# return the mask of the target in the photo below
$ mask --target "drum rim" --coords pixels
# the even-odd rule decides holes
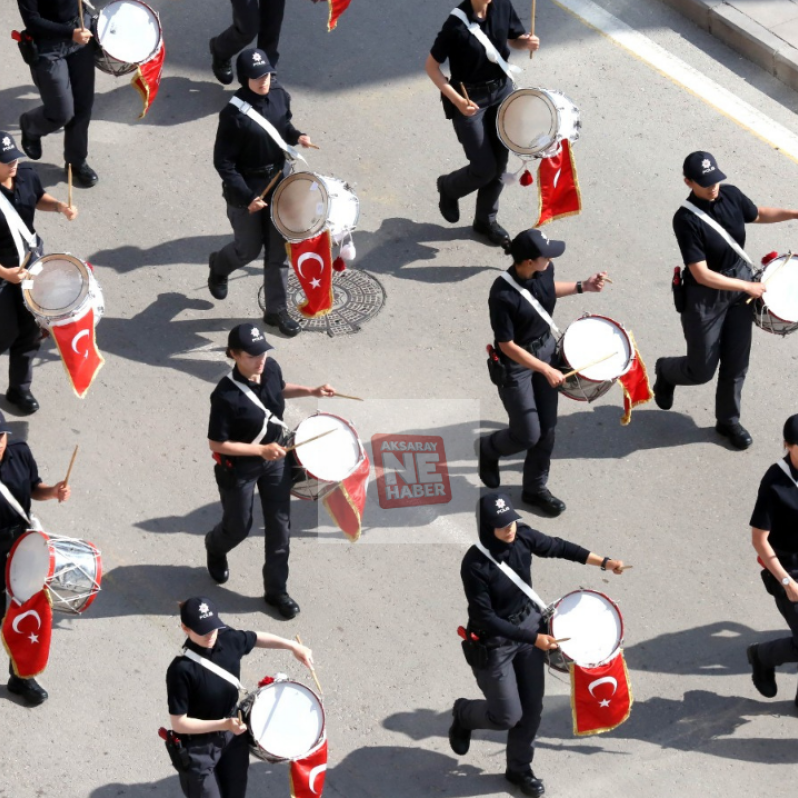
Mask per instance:
[[[287,241],[295,243],[301,242],[320,234],[327,226],[331,204],[330,194],[326,182],[326,176],[307,170],[293,172],[279,182],[272,195],[270,213],[272,223]],[[305,231],[299,231],[288,228],[280,219],[278,206],[280,197],[286,186],[299,179],[308,180],[308,176],[315,178],[320,183],[326,205],[326,212],[322,224],[313,226]],[[302,238],[297,237],[301,232]]]
[[[597,380],[584,376],[580,371],[574,376],[586,381],[597,385],[608,382],[613,383],[629,372],[635,360],[635,349],[632,343],[631,337],[623,325],[610,317],[599,314],[585,314],[571,323],[562,335],[561,352],[566,364],[570,366],[569,370],[575,368],[568,359],[565,350],[565,340],[569,329],[579,322],[584,320],[593,319],[600,319],[608,322],[614,325],[623,333],[624,337],[628,344],[630,353],[628,362],[618,376],[610,379]]]
[[[519,155],[533,156],[545,152],[558,142],[557,136],[560,126],[560,112],[556,105],[551,98],[552,90],[540,88],[523,88],[515,90],[503,100],[499,107],[496,118],[497,134],[504,145],[513,152]],[[533,148],[523,147],[511,141],[506,132],[504,121],[507,111],[514,100],[522,96],[534,96],[543,99],[553,113],[553,130],[549,132],[552,139],[544,146]]]
[[[761,313],[771,316],[781,322],[791,325],[798,324],[798,319],[786,319],[773,312],[767,302],[764,296],[756,300],[757,305],[761,308]],[[785,261],[789,255],[781,255],[767,263],[757,276],[756,282],[765,282],[768,269],[772,266],[777,269],[780,261]]]
[[[32,289],[22,288],[23,299],[31,312],[48,321],[55,321],[65,318],[69,318],[75,310],[82,307],[90,292],[90,280],[92,273],[86,262],[70,253],[50,253],[39,258],[30,265],[28,272],[39,263],[57,259],[70,261],[77,266],[79,271],[85,278],[78,297],[74,302],[65,308],[59,309],[55,312],[44,309],[31,296]],[[34,283],[39,274],[28,276]]]
[[[311,477],[321,483],[335,485],[349,477],[360,465],[363,461],[365,456],[365,449],[356,430],[351,422],[338,415],[324,411],[318,411],[299,422],[293,435],[295,435],[302,423],[318,416],[325,416],[334,418],[344,424],[351,431],[358,446],[360,456],[355,466],[352,471],[340,480],[334,482],[330,480],[322,479],[313,474],[303,463],[298,449],[293,451],[299,464],[307,473]]]
[[[99,31],[97,26],[97,43],[99,50],[96,55],[95,60],[97,67],[108,74],[120,77],[130,73],[156,56],[163,45],[163,29],[158,12],[147,3],[142,0],[112,0],[99,11],[97,19],[99,24],[99,19],[108,8],[119,3],[130,3],[142,6],[154,16],[158,30],[158,40],[155,47],[146,58],[138,62],[130,62],[122,60],[105,50],[99,37]],[[123,68],[119,72],[113,68],[114,63]],[[101,64],[101,58],[105,58],[105,70]]]

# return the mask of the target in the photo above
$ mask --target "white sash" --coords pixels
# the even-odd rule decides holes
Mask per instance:
[[[246,689],[240,681],[230,673],[206,658],[202,657],[192,650],[184,648],[181,652],[181,655],[186,657],[194,662],[199,664],[226,681],[235,687],[240,691],[246,692]]]
[[[489,38],[475,22],[470,22],[465,13],[459,8],[455,8],[449,13],[461,21],[482,45],[486,52],[488,60],[498,65],[512,81],[514,76],[521,73],[522,69],[515,65],[511,65],[503,58]]]
[[[787,463],[783,460],[780,460],[775,464],[781,468],[781,469],[795,486],[798,487],[798,482],[793,477],[789,467]]]
[[[31,232],[20,216],[18,212],[5,196],[0,191],[0,211],[4,216],[10,230],[18,255],[18,262],[20,266],[24,265],[28,253],[36,249],[37,245],[37,236]],[[24,243],[28,244],[28,252],[26,253]]]
[[[32,525],[31,519],[4,483],[0,480],[0,495],[2,495],[8,503],[26,522],[30,527]]]
[[[304,157],[293,147],[286,142],[273,125],[254,109],[252,105],[234,96],[228,101],[243,113],[258,124],[266,132],[288,157],[294,160],[299,159],[307,163]]]
[[[542,612],[546,610],[547,606],[535,591],[521,579],[519,575],[506,564],[497,562],[486,547],[478,540],[475,544],[478,549],[506,575],[521,590],[525,593],[528,597]]]
[[[507,271],[501,273],[501,277],[519,292],[532,306],[538,314],[548,325],[555,336],[560,336],[560,331],[556,326],[551,317],[536,298],[526,289],[521,286]]]
[[[269,422],[272,421],[287,430],[288,428],[286,424],[268,410],[256,394],[247,385],[240,382],[235,379],[233,370],[228,377],[242,392],[253,404],[264,412],[265,416],[262,428],[257,437],[250,443],[257,444],[265,437]]]
[[[751,259],[747,254],[720,224],[707,214],[686,199],[681,206],[693,213],[701,219],[724,239],[729,246],[745,261],[750,265],[753,265]]]

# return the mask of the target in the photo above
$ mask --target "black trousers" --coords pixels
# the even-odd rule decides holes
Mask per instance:
[[[748,296],[744,292],[722,291],[695,284],[687,284],[686,309],[680,316],[687,347],[687,356],[663,358],[660,362],[660,373],[667,382],[677,386],[706,384],[711,381],[719,367],[715,404],[716,421],[726,424],[739,422],[741,411],[741,394],[749,363],[753,320],[751,308],[744,303]],[[747,280],[752,276],[747,266],[735,275]]]
[[[265,592],[271,596],[286,593],[289,570],[290,536],[290,504],[291,470],[284,459],[263,463],[261,475],[237,480],[233,486],[218,485],[223,513],[222,520],[211,532],[207,539],[207,548],[210,553],[220,556],[226,554],[244,540],[249,534],[252,524],[254,494],[256,486],[259,493],[265,525],[265,564],[263,568],[263,580]]]
[[[39,60],[31,68],[31,75],[41,97],[42,105],[22,115],[21,124],[28,135],[38,139],[64,127],[64,158],[66,163],[80,165],[86,160],[88,152],[88,130],[91,119],[95,87],[95,65],[93,45],[80,46],[71,41],[67,42],[39,42]]]
[[[249,752],[247,733],[235,737],[230,731],[197,736],[196,740],[189,741],[186,745],[190,758],[188,770],[179,773],[180,785],[185,798],[245,798],[248,780]]]
[[[774,667],[788,663],[798,663],[798,604],[791,602],[787,597],[785,592],[781,586],[777,584],[778,592],[774,597],[777,608],[786,621],[791,632],[791,636],[785,637],[759,644],[757,651],[760,660],[765,667]]]
[[[457,702],[456,709],[457,720],[468,729],[508,730],[506,758],[508,771],[519,774],[528,772],[534,757],[534,743],[541,719],[545,687],[545,653],[531,644],[508,641],[503,645],[491,650],[487,667],[479,670],[471,668],[485,700],[462,700]],[[533,611],[520,626],[537,632],[540,621],[540,615]]]
[[[498,213],[499,197],[504,187],[501,178],[507,166],[509,152],[499,139],[496,130],[496,118],[499,105],[512,91],[512,85],[508,79],[489,89],[469,88],[470,99],[481,108],[474,116],[467,117],[457,111],[452,122],[469,164],[444,176],[442,183],[444,193],[458,200],[473,192],[477,192],[475,220],[486,223],[495,221]]]
[[[551,386],[542,374],[513,365],[510,371],[509,385],[497,390],[509,417],[509,427],[481,438],[480,445],[482,455],[489,459],[497,459],[526,451],[523,473],[522,487],[524,492],[535,493],[544,488],[548,480],[551,458],[555,441],[559,392]],[[550,336],[534,356],[552,365],[556,365],[556,341]]]
[[[233,24],[215,38],[214,54],[221,59],[230,59],[240,51],[248,46],[257,31],[257,48],[264,50],[273,66],[277,65],[279,58],[278,48],[285,7],[285,0],[231,0],[233,16]]]
[[[9,351],[9,388],[30,389],[33,376],[33,360],[40,347],[41,332],[35,319],[24,304],[20,285],[16,285],[0,280],[0,354]]]

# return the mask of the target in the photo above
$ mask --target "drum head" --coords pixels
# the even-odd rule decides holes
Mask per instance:
[[[785,266],[786,255],[772,260],[766,267],[762,276],[762,281],[767,283],[767,290],[763,297],[763,301],[768,311],[780,319],[789,322],[798,322],[798,263],[793,259]]]
[[[290,681],[277,681],[260,689],[252,704],[248,719],[249,732],[263,750],[277,758],[286,759],[300,758],[314,748],[321,738],[324,728],[324,711],[318,698],[310,689],[299,683]]]
[[[110,56],[119,61],[132,64],[141,64],[154,54],[161,40],[160,24],[154,11],[145,4],[136,0],[115,0],[100,11],[97,23],[97,36],[101,47]]]
[[[22,536],[15,544],[9,556],[7,568],[7,582],[9,594],[23,603],[43,589],[51,572],[51,556],[48,537],[43,533],[36,531],[31,531]]]
[[[310,475],[320,480],[330,482],[339,482],[353,473],[363,456],[361,446],[355,431],[347,422],[336,416],[325,413],[320,413],[300,422],[295,434],[294,446],[331,430],[324,437],[295,449],[297,459]]]
[[[519,89],[507,97],[500,106],[497,117],[497,129],[499,137],[508,149],[520,155],[534,156],[545,151],[556,144],[560,125],[558,110],[550,95],[544,89]]]
[[[278,230],[288,241],[303,241],[320,233],[326,225],[329,213],[329,194],[324,178],[311,172],[299,172],[291,175],[280,183],[274,193],[271,204],[271,219]]]
[[[556,638],[571,638],[560,644],[561,651],[571,660],[584,668],[604,663],[615,653],[623,640],[623,624],[619,610],[609,598],[598,592],[590,590],[577,590],[565,596],[557,602],[550,626],[552,635]]]
[[[631,366],[633,351],[628,335],[620,325],[610,319],[597,316],[589,316],[577,320],[568,327],[563,337],[562,351],[571,369],[580,369],[579,376],[590,381],[601,382],[616,379],[624,374]],[[607,355],[612,355],[606,360],[584,369],[582,367]]]
[[[45,318],[54,318],[66,315],[83,304],[89,292],[89,271],[85,264],[79,259],[67,254],[51,254],[37,260],[30,268],[32,286],[23,288],[23,295],[30,310],[35,314]]]

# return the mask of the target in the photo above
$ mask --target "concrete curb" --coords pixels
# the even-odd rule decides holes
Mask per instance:
[[[703,29],[708,31],[730,47],[775,76],[791,88],[798,91],[798,50],[723,0],[663,0]]]

